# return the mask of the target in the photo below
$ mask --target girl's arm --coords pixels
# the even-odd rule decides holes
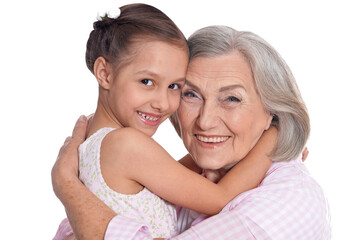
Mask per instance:
[[[271,127],[266,131],[265,131],[257,143],[244,159],[234,166],[217,184],[229,190],[226,191],[231,191],[231,189],[236,188],[242,189],[243,192],[257,187],[264,177],[266,173],[271,166],[272,162],[269,156],[272,152],[277,141],[278,131],[275,127]]]
[[[60,150],[56,161],[51,171],[53,190],[56,195],[64,205],[70,223],[74,232],[63,240],[71,240],[76,239],[80,240],[85,239],[99,240],[104,239],[108,224],[115,215],[117,214],[102,201],[87,189],[78,178],[78,147],[85,139],[87,124],[87,119],[85,116],[81,116],[78,120],[74,128],[72,136],[67,138]],[[57,236],[53,239],[57,239],[64,236]],[[130,228],[131,232],[137,230]],[[125,228],[126,230],[128,226],[120,226]]]
[[[184,166],[193,171],[199,174],[202,173],[202,169],[195,163],[190,155],[191,154],[188,154],[183,157],[183,158],[178,161],[180,163]]]
[[[135,129],[129,128],[121,128],[110,133],[103,139],[101,163],[103,176],[108,180],[111,179],[112,183],[124,184],[124,179],[132,180],[141,184],[159,196],[175,204],[200,212],[211,215],[218,213],[226,204],[236,196],[241,193],[257,186],[263,178],[271,163],[268,156],[271,152],[275,143],[277,136],[277,131],[274,129],[269,130],[261,138],[259,143],[251,153],[245,159],[241,161],[217,184],[186,168],[173,159],[163,148],[152,139]]]

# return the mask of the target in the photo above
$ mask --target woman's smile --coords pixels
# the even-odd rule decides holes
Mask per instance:
[[[239,52],[233,52],[228,54],[212,58],[204,57],[200,57],[192,59],[188,67],[186,78],[186,83],[182,90],[182,96],[180,106],[177,111],[177,115],[180,123],[183,141],[185,146],[192,156],[197,165],[205,169],[217,169],[232,166],[245,157],[259,139],[265,129],[268,129],[272,117],[264,108],[261,100],[255,88],[253,76],[250,66],[246,59]]]
[[[197,141],[201,147],[213,149],[217,148],[224,144],[230,137],[231,136],[213,135],[206,135],[196,134],[194,135],[197,140]]]

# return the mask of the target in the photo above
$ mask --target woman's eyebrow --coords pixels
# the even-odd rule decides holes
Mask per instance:
[[[186,78],[185,83],[185,85],[187,85],[193,88],[198,91],[200,91],[200,88],[188,80]]]
[[[233,85],[225,86],[220,88],[219,91],[220,92],[221,92],[234,89],[236,88],[240,88],[244,89],[245,92],[246,90],[246,89],[243,85],[239,84],[235,84]]]

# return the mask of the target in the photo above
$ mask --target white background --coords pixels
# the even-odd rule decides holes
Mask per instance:
[[[15,1],[0,2],[0,62],[1,90],[0,99],[1,153],[0,180],[1,192],[0,217],[2,221],[1,239],[51,239],[55,234],[58,224],[65,216],[63,207],[52,191],[50,172],[60,147],[66,136],[70,135],[74,122],[80,114],[91,114],[95,109],[97,98],[97,83],[86,67],[84,59],[85,45],[98,11],[109,5],[120,6],[131,1],[78,1],[74,0],[52,1]],[[360,194],[360,165],[361,132],[360,95],[361,19],[360,8],[355,1],[344,0],[336,1],[213,1],[144,1],[159,8],[174,20],[187,37],[194,31],[202,27],[215,24],[227,25],[240,30],[252,31],[263,37],[275,47],[289,64],[297,80],[311,117],[312,131],[308,146],[310,154],[306,164],[313,175],[323,187],[330,203],[333,228],[333,239],[360,239],[361,198]],[[160,128],[155,138],[177,159],[186,151],[168,122]]]

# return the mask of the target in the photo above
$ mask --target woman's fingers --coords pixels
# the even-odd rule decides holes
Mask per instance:
[[[87,121],[87,117],[83,115],[81,116],[80,116],[76,123],[73,130],[72,137],[75,141],[77,143],[82,143],[85,139],[86,135]]]
[[[73,130],[72,137],[67,137],[63,145],[60,149],[57,159],[52,169],[52,173],[53,185],[55,180],[62,174],[73,175],[78,176],[78,148],[81,143],[85,140],[87,124],[87,119],[85,116],[81,116],[77,121]]]
[[[86,134],[87,122],[87,118],[83,115],[81,116],[80,116],[75,125],[72,134],[72,136],[68,136],[65,140],[63,145],[60,149],[58,154],[57,161],[63,157],[63,155],[67,154],[74,155],[74,152],[77,152],[77,150],[80,144],[85,140]],[[67,145],[71,144],[70,145],[70,146]]]

